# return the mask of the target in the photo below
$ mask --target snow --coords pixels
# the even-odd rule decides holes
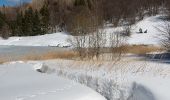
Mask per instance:
[[[158,15],[156,16],[148,17],[143,20],[132,26],[132,35],[128,41],[129,44],[140,44],[155,45],[159,45],[160,43],[160,36],[163,34],[156,28],[160,28],[161,30],[161,28],[165,23],[161,18],[160,20],[161,16],[162,15]],[[144,31],[143,32],[146,30],[149,32],[145,33],[138,33],[140,28]]]
[[[109,61],[86,61],[64,60],[33,61],[28,62],[26,63],[22,61],[12,62],[0,65],[0,99],[5,100],[70,100],[105,100],[104,96],[109,100],[170,100],[170,96],[169,92],[170,88],[170,64],[168,63],[160,62],[142,61],[136,58],[126,57],[120,61],[116,63]],[[161,19],[161,15],[156,16],[148,17],[132,26],[132,33],[130,37],[126,39],[127,44],[136,45],[160,45],[160,40],[162,33],[155,28],[159,27],[166,24]],[[71,45],[67,40],[74,37],[63,32],[59,33],[56,33],[43,35],[39,36],[19,37],[11,37],[7,40],[0,39],[0,45],[15,46],[49,46],[66,47]],[[106,28],[103,30],[107,32],[106,39],[109,42],[109,36],[114,33],[122,30],[122,27],[115,28]],[[148,29],[148,33],[138,33],[140,28],[144,31]],[[68,79],[74,80],[75,81],[66,80]],[[106,43],[107,47],[110,44]],[[75,82],[83,84],[81,85]]]
[[[163,17],[163,15],[157,15],[155,16],[147,17],[142,20],[131,26],[131,33],[130,37],[127,38],[127,44],[134,45],[154,45],[158,46],[160,45],[160,41],[165,37],[162,37],[163,32],[162,34],[159,30],[159,29],[163,29],[161,28],[165,26],[166,21],[162,19]],[[111,33],[123,31],[123,26],[119,26],[121,27],[113,28],[105,28],[105,30],[108,34]],[[147,30],[147,33],[139,33],[139,29],[141,28],[143,32]]]
[[[124,60],[117,63],[102,61],[98,62],[92,61],[84,61],[62,60],[53,60],[45,61],[44,63],[48,66],[50,66],[50,68],[55,69],[55,73],[56,73],[60,76],[62,76],[80,83],[84,84],[89,87],[95,90],[104,96],[109,100],[170,100],[169,89],[170,91],[170,68],[168,63],[164,63],[145,61],[131,61],[129,59],[125,60]]]
[[[67,40],[70,36],[63,32],[59,33],[56,33],[43,35],[37,36],[20,37],[11,37],[7,40],[4,40],[0,38],[0,45],[7,45],[22,46],[56,46],[60,47],[69,46],[71,45],[67,42]]]
[[[105,98],[92,90],[91,89],[79,84],[72,81],[67,80],[59,77],[55,74],[47,74],[38,72],[35,70],[37,65],[35,67],[31,64],[22,63],[18,62],[8,63],[1,65],[0,66],[0,99],[3,100],[105,100]]]
[[[159,45],[160,43],[161,34],[163,34],[156,28],[165,24],[165,23],[161,18],[162,16],[160,15],[156,15],[158,16],[153,16],[144,18],[143,20],[138,22],[134,25],[133,24],[131,29],[132,33],[131,35],[126,42],[126,43],[134,45],[133,44],[155,45]],[[68,39],[73,38],[73,36],[66,34],[68,33],[61,32],[60,33],[46,34],[47,35],[37,36],[19,37],[12,37],[7,40],[0,39],[0,45],[7,45],[24,46],[50,46],[67,47],[72,45],[68,42]],[[123,29],[122,25],[121,27],[114,28],[108,27],[104,28],[104,32],[105,30],[107,34],[106,37],[106,41],[107,39],[109,43],[110,34],[112,34],[118,31],[124,30]],[[148,30],[148,33],[141,33],[143,34],[138,33],[140,28],[144,31],[147,30]],[[108,43],[106,43],[106,46],[108,46]]]

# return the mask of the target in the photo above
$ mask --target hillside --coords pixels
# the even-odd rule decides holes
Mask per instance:
[[[32,0],[31,4],[34,9],[39,9],[45,4],[43,3],[49,1],[47,0]],[[60,5],[62,3],[66,4],[67,5],[72,5],[75,0],[51,0],[48,2],[56,3]]]
[[[159,25],[164,25],[164,21],[159,18],[162,16],[158,15],[157,16],[147,17],[143,19],[145,20],[140,21],[132,26],[131,30],[132,32],[130,37],[127,37],[127,44],[134,45],[153,45],[160,46],[160,36],[163,34],[158,30],[155,28],[161,26]],[[49,34],[37,36],[23,37],[11,37],[7,40],[0,39],[0,45],[9,45],[26,46],[57,46],[61,47],[66,46],[71,46],[71,45],[68,41],[68,39],[72,38],[73,36],[67,34],[69,33],[59,32],[57,33]],[[109,40],[109,35],[111,34],[115,34],[116,31],[118,31],[122,30],[122,27],[114,28],[107,27],[103,30],[108,34],[106,34],[108,39],[106,40]],[[144,29],[143,30],[143,31],[148,30],[148,32],[146,33],[138,33],[140,28]]]

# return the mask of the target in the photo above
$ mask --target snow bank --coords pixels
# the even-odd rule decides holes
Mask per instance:
[[[56,61],[48,61],[45,63],[51,67],[49,68],[55,68],[56,72],[59,76],[63,76],[76,81],[77,82],[84,84],[98,92],[104,96],[109,100],[170,100],[169,90],[170,88],[170,69],[169,64],[163,63],[159,63],[144,61],[117,62],[119,63],[116,64],[110,63],[109,62],[101,63],[83,62],[79,61],[78,62],[72,61],[68,61],[58,60]]]
[[[35,71],[33,66],[30,64],[18,63],[14,63],[12,64],[8,64],[0,65],[0,99],[3,100],[105,100],[105,98],[100,95],[92,90],[84,86],[68,80],[57,77],[55,74],[46,74],[40,73]]]
[[[61,47],[70,46],[70,45],[67,41],[67,39],[71,36],[66,34],[66,33],[55,33],[51,34],[48,34],[39,36],[35,36],[21,37],[10,37],[8,40],[4,40],[0,38],[0,45],[8,45],[23,46],[56,46]]]

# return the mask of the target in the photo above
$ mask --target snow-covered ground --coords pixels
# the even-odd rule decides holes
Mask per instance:
[[[169,89],[170,91],[170,64],[166,63],[153,62],[147,61],[141,61],[128,58],[130,59],[124,59],[116,63],[108,61],[86,61],[64,60],[57,60],[37,61],[21,62],[23,61],[6,63],[0,66],[0,98],[3,100],[57,100],[55,99],[64,100],[106,100],[102,96],[106,97],[109,100],[170,100]],[[62,78],[67,78],[75,81],[73,82]],[[78,82],[84,84],[80,85],[74,82]],[[86,85],[91,88],[91,89],[88,88],[82,85]],[[92,89],[99,92],[97,93],[91,90]],[[97,94],[100,93],[101,95]]]
[[[59,77],[55,74],[49,74],[37,72],[35,69],[39,68],[31,64],[27,64],[22,62],[12,62],[14,63],[0,65],[0,100],[105,100],[105,98],[99,94],[95,92],[89,88],[79,84],[72,81],[67,80]]]
[[[109,100],[170,100],[170,92],[169,94],[170,86],[170,64],[161,62],[141,61],[135,58],[126,58],[116,63],[109,61],[86,61],[64,60],[37,61],[31,61],[26,63],[20,62],[7,63],[0,66],[0,99],[5,100],[56,100],[105,100],[101,95],[107,98]],[[155,28],[165,24],[161,20],[159,14],[158,16],[148,17],[143,20],[132,26],[132,34],[127,40],[127,44],[138,44],[155,45],[159,45],[161,33]],[[52,34],[48,34],[40,36],[28,37],[12,37],[7,40],[0,39],[0,45],[4,45],[23,46],[56,46],[60,47],[71,46],[71,45],[68,41],[68,39],[73,36],[63,33],[56,33]],[[75,81],[83,84],[89,87],[98,92],[97,93],[86,87],[70,81],[57,77],[61,76]],[[122,27],[116,28],[105,28],[106,33],[113,33],[117,31],[120,31]],[[139,34],[139,28],[141,28],[148,31],[148,33]],[[39,73],[35,70],[38,69]]]
[[[170,65],[166,63],[162,63],[145,61],[141,61],[129,60],[121,61],[117,63],[101,61],[99,62],[90,61],[92,62],[87,61],[83,61],[63,60],[52,60],[50,61],[46,61],[41,63],[42,65],[49,66],[49,68],[55,70],[54,73],[57,73],[57,75],[62,76],[75,81],[86,85],[91,88],[95,90],[104,96],[109,100],[170,100],[170,96],[169,92],[170,88]],[[40,64],[40,62],[37,62],[38,63]]]
[[[161,15],[157,15],[157,16],[148,17],[143,20],[139,22],[135,25],[132,26],[132,35],[128,41],[129,44],[145,44],[154,45],[158,45],[160,44],[160,40],[163,33],[160,33],[162,32],[158,29],[162,29],[162,26],[163,28],[166,22],[161,19],[162,17]],[[143,34],[138,33],[140,28],[141,28],[143,32],[146,30],[147,30],[147,33],[143,33]]]
[[[140,44],[155,45],[159,45],[160,41],[160,36],[162,33],[156,28],[158,28],[165,24],[163,20],[159,19],[161,18],[161,15],[156,15],[158,16],[146,17],[144,20],[140,21],[134,25],[132,25],[131,32],[132,30],[132,35],[128,38],[127,43],[130,44]],[[60,33],[47,34],[45,35],[39,36],[21,37],[11,37],[7,40],[0,39],[0,45],[8,45],[25,46],[56,46],[60,47],[67,46],[71,46],[71,44],[67,40],[73,36],[67,34],[63,32]],[[117,27],[119,28],[105,28],[106,33],[109,35],[106,37],[109,38],[110,34],[109,36],[110,32],[112,34],[116,31],[118,31],[122,30],[122,27]],[[149,32],[147,33],[141,33],[143,34],[138,33],[140,28],[144,31],[143,32],[146,30]],[[105,39],[107,40],[109,39]]]
[[[67,42],[68,37],[72,37],[71,36],[66,34],[66,33],[61,32],[61,33],[48,34],[39,36],[35,36],[21,37],[11,37],[7,40],[3,40],[5,39],[0,38],[0,45],[15,46],[57,46],[59,47],[70,46],[70,43]]]

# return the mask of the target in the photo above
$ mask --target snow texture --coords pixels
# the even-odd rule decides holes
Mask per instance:
[[[103,63],[86,62],[85,60],[84,62],[78,61],[57,60],[53,61],[45,61],[46,65],[50,66],[50,68],[55,69],[55,73],[57,73],[57,75],[62,76],[80,83],[85,85],[91,88],[107,98],[107,100],[170,100],[169,90],[170,88],[169,83],[170,85],[170,69],[169,64],[165,63],[160,63],[144,61],[122,61],[116,64],[111,63],[107,62]]]
[[[58,77],[54,74],[50,74],[40,73],[36,71],[37,67],[35,69],[31,64],[27,64],[16,62],[15,62],[8,64],[0,65],[0,99],[3,100],[106,100],[104,97],[97,93],[92,90],[91,89],[77,83]],[[47,68],[48,70],[47,66],[44,68]]]
[[[70,45],[67,41],[68,38],[72,36],[65,34],[67,33],[52,33],[54,34],[49,34],[37,36],[20,37],[11,37],[7,40],[4,40],[0,38],[0,45],[7,45],[22,46],[54,46],[61,47],[70,46]]]

